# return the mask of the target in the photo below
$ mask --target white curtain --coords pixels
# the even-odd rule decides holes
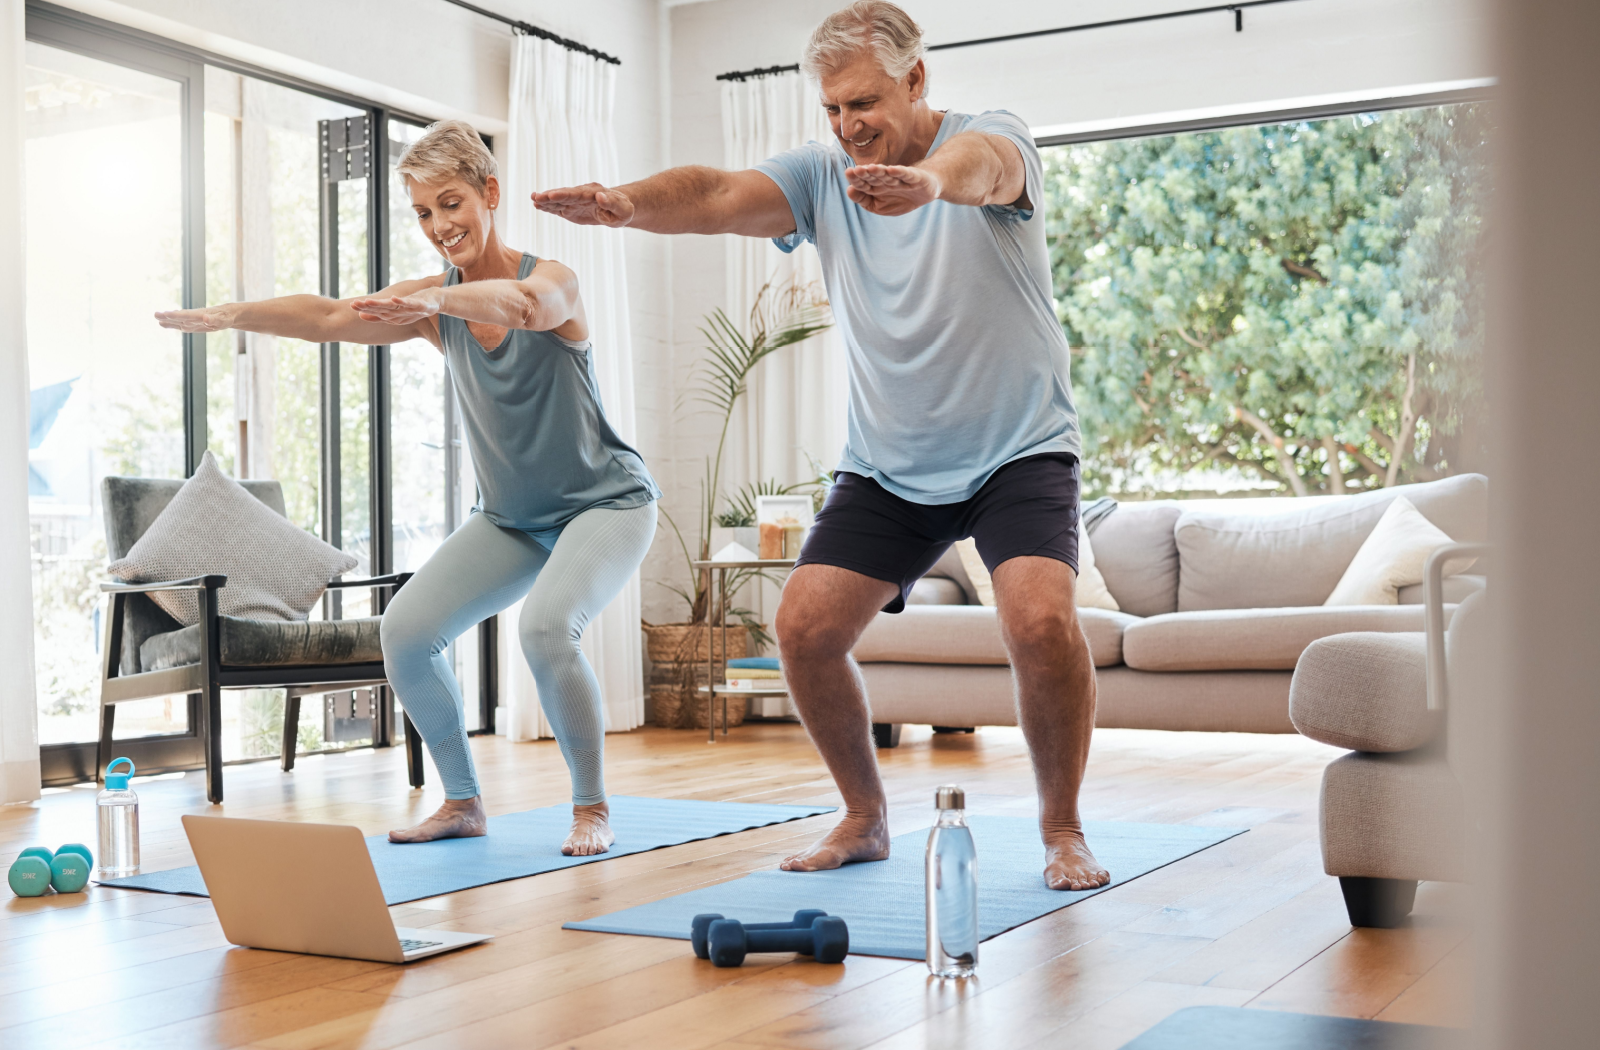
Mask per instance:
[[[613,184],[620,180],[613,117],[617,66],[534,37],[513,37],[508,134],[501,209],[505,243],[565,263],[577,273],[591,333],[595,368],[607,417],[625,441],[634,442],[635,421],[631,338],[622,231],[573,224],[535,211],[529,197],[534,190],[594,182]],[[588,628],[581,643],[600,680],[609,731],[631,730],[644,722],[644,697],[640,627],[641,607],[638,575]],[[517,741],[554,735],[538,704],[537,689],[521,652],[516,627],[520,603],[502,614],[500,635],[502,705],[510,709],[506,735]]]
[[[834,330],[773,355],[757,368],[733,426],[728,459],[729,486],[772,479],[791,484],[813,478],[812,461],[830,471],[836,464],[846,437],[847,380],[842,343]],[[797,72],[722,83],[722,108],[726,168],[747,169],[769,157],[813,140],[831,144],[835,140],[813,85]],[[816,250],[809,243],[787,255],[764,239],[728,237],[726,310],[734,324],[744,327],[759,290],[770,281],[775,287],[791,280],[823,284]]]

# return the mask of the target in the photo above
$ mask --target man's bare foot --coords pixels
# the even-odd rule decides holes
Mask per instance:
[[[1041,822],[1041,830],[1046,849],[1045,881],[1052,890],[1084,890],[1097,888],[1110,882],[1109,872],[1102,867],[1089,849],[1080,826],[1077,822],[1048,825]]]
[[[801,872],[834,869],[848,863],[886,860],[890,853],[890,841],[886,819],[881,813],[868,816],[848,813],[839,823],[821,839],[806,849],[784,860],[780,865],[781,870]]]
[[[389,841],[396,843],[417,843],[449,838],[482,836],[486,834],[486,815],[479,795],[469,799],[457,800],[447,799],[435,813],[414,827],[389,832]]]
[[[571,829],[561,848],[563,854],[569,856],[587,856],[606,853],[616,839],[609,825],[609,803],[603,802],[598,804],[573,806],[573,819]]]

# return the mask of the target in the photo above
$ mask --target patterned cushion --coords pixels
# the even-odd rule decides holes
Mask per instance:
[[[209,451],[194,474],[127,553],[109,567],[112,575],[133,582],[172,580],[207,574],[227,574],[228,584],[217,594],[221,613],[253,620],[303,621],[325,589],[328,580],[357,566],[357,559],[293,525],[223,474]],[[198,599],[193,591],[154,593],[152,599],[183,625],[199,622]]]
[[[262,621],[223,616],[219,618],[220,662],[226,666],[259,667],[277,666],[340,665],[383,662],[378,617],[330,621]],[[147,672],[198,663],[202,625],[197,625],[155,636],[146,641],[140,651],[140,668]]]

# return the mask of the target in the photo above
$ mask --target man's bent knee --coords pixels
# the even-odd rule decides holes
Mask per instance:
[[[1005,633],[1008,646],[1017,659],[1060,659],[1085,646],[1086,642],[1077,619],[1071,610],[1059,609],[1025,611],[1008,617],[1005,624]]]

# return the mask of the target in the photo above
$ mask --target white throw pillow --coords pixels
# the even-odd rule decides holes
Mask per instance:
[[[208,450],[199,467],[125,556],[108,568],[114,576],[133,583],[175,580],[210,574],[226,574],[228,583],[217,594],[221,614],[250,619],[284,621],[305,620],[330,579],[354,568],[359,560],[295,526],[223,473]],[[191,625],[199,621],[199,601],[194,591],[152,592],[151,598],[182,624]]]
[[[1078,527],[1078,550],[1079,562],[1077,584],[1075,590],[1075,606],[1083,608],[1098,608],[1117,611],[1121,608],[1109,591],[1102,575],[1096,567],[1089,539],[1080,520]],[[969,538],[957,542],[956,547],[962,564],[973,584],[982,605],[994,607],[995,603],[991,576],[976,548],[975,541]]]
[[[1452,542],[1451,537],[1434,525],[1405,497],[1396,497],[1389,505],[1354,557],[1330,596],[1323,602],[1326,606],[1359,605],[1398,605],[1398,589],[1422,582],[1426,561],[1435,550]],[[1471,559],[1463,559],[1445,566],[1447,575],[1460,571],[1470,564]]]

